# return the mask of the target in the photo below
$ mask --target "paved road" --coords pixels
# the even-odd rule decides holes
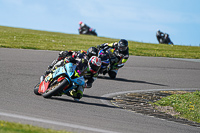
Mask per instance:
[[[163,89],[182,88],[195,89],[200,87],[200,62],[197,60],[193,61],[174,59],[131,56],[126,64],[119,72],[116,80],[112,80],[106,77],[99,77],[94,83],[93,88],[85,90],[84,95],[80,102],[75,102],[69,97],[65,96],[59,97],[55,97],[51,99],[44,99],[43,97],[37,96],[33,93],[33,88],[37,83],[41,74],[45,71],[46,67],[50,64],[53,59],[57,57],[58,51],[42,51],[32,50],[12,49],[0,48],[0,91],[0,119],[36,125],[47,128],[60,129],[65,129],[69,131],[84,132],[106,132],[113,133],[117,132],[128,133],[181,133],[195,133],[200,132],[199,128],[186,125],[143,115],[117,108],[109,104],[104,103],[109,103],[110,97],[105,97],[112,93],[127,91],[141,91]]]

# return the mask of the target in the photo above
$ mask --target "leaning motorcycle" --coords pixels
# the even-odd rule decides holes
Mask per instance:
[[[101,74],[106,75],[108,72],[108,75],[112,78],[109,73],[110,71],[112,71],[116,73],[117,73],[118,69],[124,66],[124,65],[122,62],[123,57],[125,56],[116,52],[111,48],[107,47],[103,48],[105,49],[100,49],[98,53],[98,57],[101,58],[102,65],[101,66],[100,71],[99,69],[99,74]]]
[[[82,28],[82,30],[79,26],[78,32],[79,30],[79,34],[81,34],[92,35],[97,36],[97,34],[95,30],[96,29],[91,28],[87,29],[88,28]]]
[[[53,96],[60,96],[63,94],[67,94],[74,89],[78,88],[78,86],[82,86],[86,83],[82,75],[81,78],[76,71],[76,65],[72,63],[68,63],[63,66],[59,67],[52,72],[54,73],[49,73],[48,75],[43,78],[40,79],[40,83],[37,84],[34,88],[34,93],[37,95],[41,95],[45,98],[50,98]]]

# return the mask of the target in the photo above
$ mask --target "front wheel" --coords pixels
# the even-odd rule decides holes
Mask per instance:
[[[36,95],[40,95],[42,94],[38,93],[38,91],[40,83],[38,83],[34,88],[34,92]]]
[[[41,95],[45,98],[51,98],[53,96],[58,94],[63,91],[63,89],[70,83],[65,79],[63,80],[62,81],[57,83],[52,86],[49,87],[46,92]]]

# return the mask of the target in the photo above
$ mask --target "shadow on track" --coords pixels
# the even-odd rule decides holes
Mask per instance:
[[[101,76],[99,76],[97,77],[101,79],[112,80],[126,82],[139,83],[147,84],[160,86],[164,86],[168,87],[170,86],[166,85],[154,83],[144,81],[134,80],[130,80],[122,78],[118,78],[112,79],[109,77]]]
[[[81,100],[79,101],[75,101],[71,99],[69,99],[58,97],[53,97],[49,99],[55,100],[67,102],[78,103],[79,104],[92,105],[101,107],[114,108],[119,108],[115,106],[105,105],[107,104],[94,103],[82,101]],[[91,96],[84,94],[82,99],[87,98],[92,98],[97,99],[108,100],[109,101],[114,99],[111,98],[103,97],[95,96]]]

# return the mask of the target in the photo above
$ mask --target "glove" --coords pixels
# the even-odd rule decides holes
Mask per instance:
[[[117,46],[118,44],[118,42],[113,43],[113,46]]]
[[[103,43],[105,44],[97,45],[98,50],[99,49],[101,49],[109,45],[107,44],[109,43]]]

